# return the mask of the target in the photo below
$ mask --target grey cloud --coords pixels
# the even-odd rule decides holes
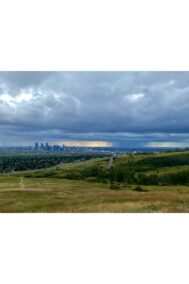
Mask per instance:
[[[131,145],[133,142],[137,145],[142,145],[149,141],[167,141],[188,140],[189,119],[189,72],[0,72],[0,120],[1,140],[3,144],[12,136],[14,136],[15,141],[33,141],[37,139],[76,139],[94,140],[103,139],[110,141],[119,142],[119,144]],[[173,132],[177,136],[170,136]],[[182,138],[178,135],[183,133]]]

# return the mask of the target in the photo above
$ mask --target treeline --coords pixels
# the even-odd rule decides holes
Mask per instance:
[[[88,154],[43,154],[23,155],[18,155],[13,154],[15,155],[4,155],[6,156],[1,155],[0,158],[0,172],[3,173],[7,172],[18,171],[33,170],[46,168],[51,167],[57,165],[61,163],[67,163],[77,161],[83,161],[88,160],[95,157],[101,157],[101,155],[97,156],[98,155]]]
[[[189,154],[180,154],[164,157],[148,157],[144,159],[135,161],[133,157],[132,157],[124,163],[119,164],[119,160],[114,159],[114,163],[112,168],[108,169],[107,166],[108,160],[104,164],[88,165],[71,169],[63,169],[59,168],[29,173],[28,172],[27,177],[43,177],[62,178],[74,180],[85,180],[93,182],[114,183],[123,183],[133,185],[189,185],[189,171],[185,170],[181,171],[176,171],[173,173],[158,174],[158,170],[156,174],[147,173],[151,170],[167,167],[183,165],[189,165]],[[92,157],[86,155],[85,157],[83,156],[73,157],[69,156],[67,162],[70,162],[77,159],[88,159]],[[66,157],[64,157],[64,162],[66,162]],[[58,164],[57,159],[55,164]],[[40,167],[44,168],[44,165]]]
[[[156,174],[152,174],[148,175],[144,173],[139,173],[125,169],[120,167],[112,168],[109,170],[102,167],[94,167],[96,166],[84,169],[75,171],[73,170],[65,171],[62,177],[64,178],[76,180],[81,180],[86,179],[84,180],[92,181],[108,183],[121,183],[141,185],[185,185],[189,184],[189,171],[182,171],[161,175]],[[53,177],[60,177],[57,172]],[[53,174],[49,172],[49,175],[53,176]]]
[[[143,174],[138,175],[135,180],[136,184],[147,185],[189,185],[189,171],[185,170],[177,172],[168,174],[160,175],[155,174],[151,175],[147,175]]]
[[[168,167],[185,165],[189,165],[189,155],[187,154],[180,154],[178,155],[173,155],[164,157],[160,157],[146,158],[133,163],[131,166],[136,170],[134,171],[143,171],[152,170],[160,168]]]

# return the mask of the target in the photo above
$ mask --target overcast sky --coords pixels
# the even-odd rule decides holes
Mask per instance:
[[[4,146],[11,145],[27,145],[32,144],[36,141],[43,142],[53,142],[72,141],[86,141],[103,141],[105,145],[124,146],[128,147],[155,146],[189,146],[189,72],[0,72],[0,145]],[[103,142],[95,142],[99,145]]]

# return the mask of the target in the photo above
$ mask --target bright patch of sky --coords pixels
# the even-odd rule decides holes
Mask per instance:
[[[64,144],[65,146],[84,147],[112,147],[113,145],[113,143],[105,141],[80,141],[74,140],[76,141],[70,140],[71,141],[64,140],[66,141],[62,140],[64,141],[56,141],[49,143],[53,145],[54,144],[62,146]]]
[[[131,101],[132,102],[137,102],[141,100],[143,97],[144,99],[145,94],[143,93],[137,93],[135,94],[130,94],[125,96],[124,99],[127,100]]]
[[[32,97],[32,93],[29,89],[29,91],[21,91],[21,93],[15,96],[12,96],[8,94],[0,94],[0,101],[1,101],[7,104],[12,107],[16,107],[17,104],[29,101],[31,100],[33,96]]]

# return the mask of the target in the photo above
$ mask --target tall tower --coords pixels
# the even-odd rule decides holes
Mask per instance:
[[[39,146],[37,141],[35,144],[35,150],[38,150]]]
[[[43,143],[41,143],[40,147],[43,151],[45,147]]]
[[[48,151],[49,149],[49,145],[47,141],[45,144],[45,150]]]

